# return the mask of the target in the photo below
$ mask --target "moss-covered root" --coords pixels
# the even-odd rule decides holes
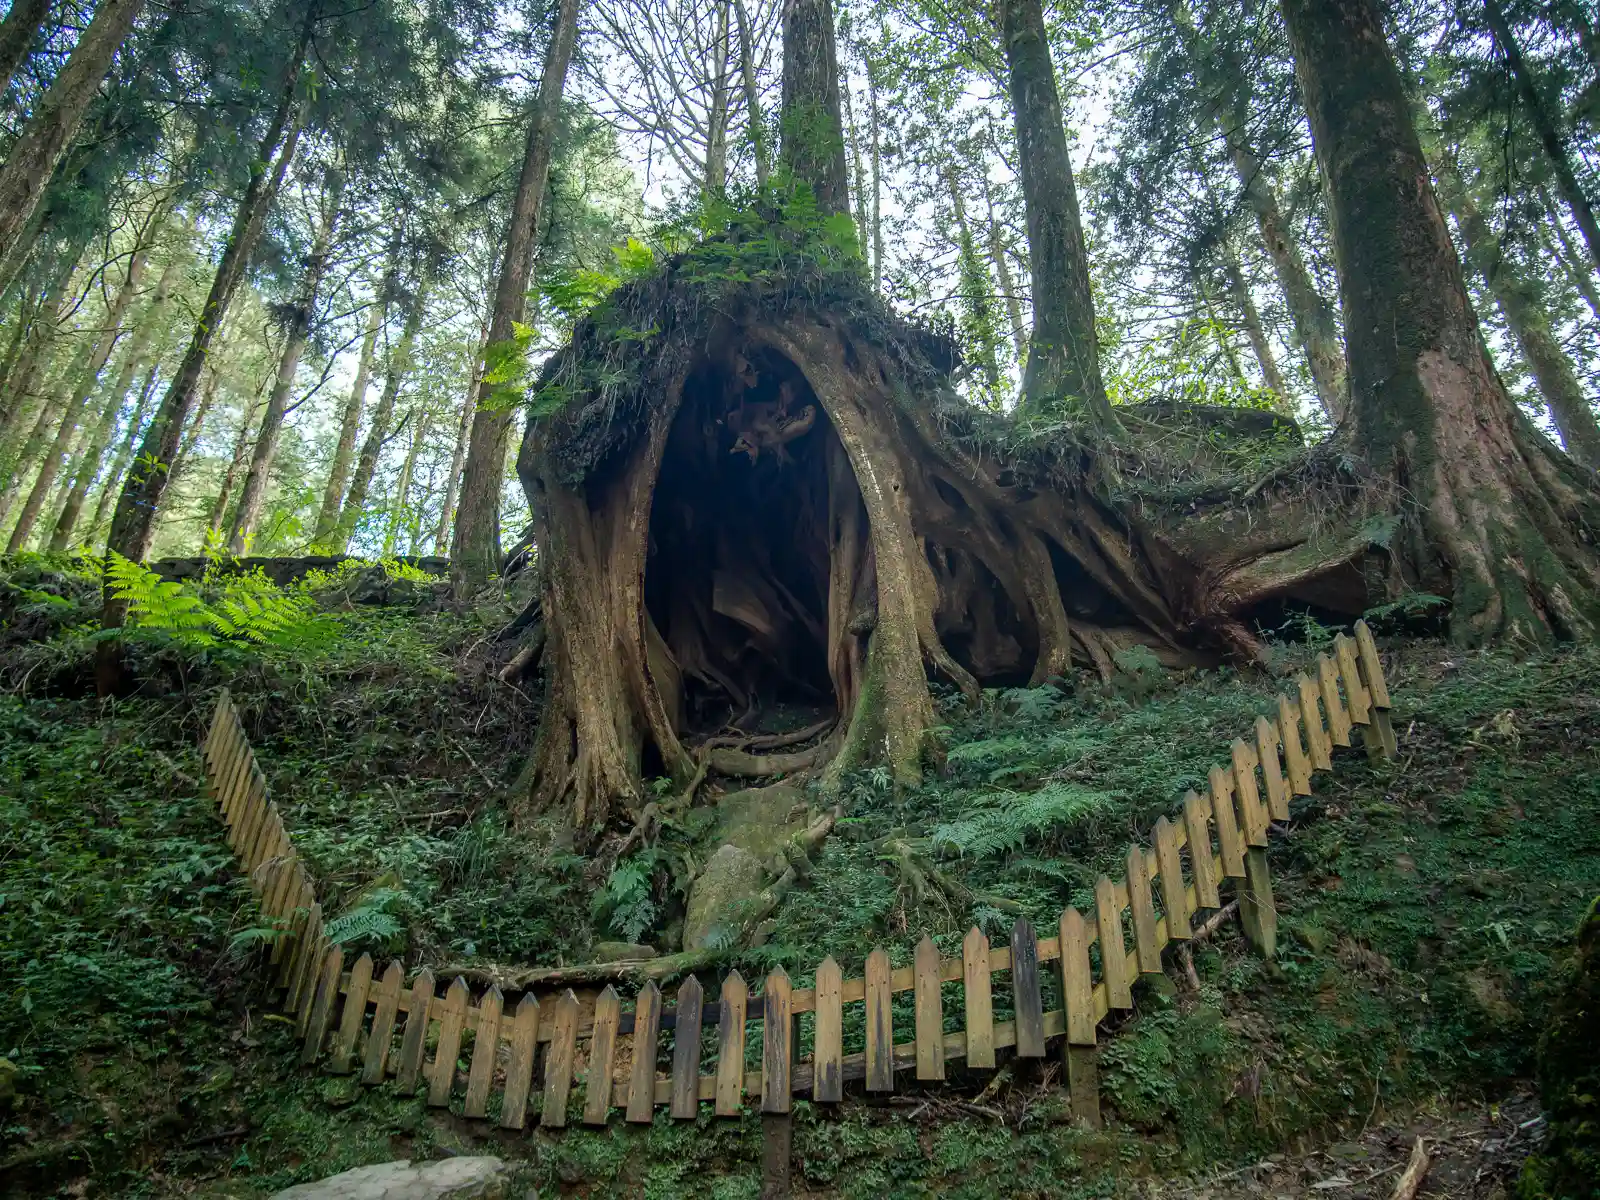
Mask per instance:
[[[1577,953],[1568,982],[1555,1004],[1539,1045],[1538,1070],[1541,1098],[1547,1114],[1548,1130],[1544,1147],[1526,1163],[1519,1187],[1520,1200],[1590,1200],[1600,1196],[1600,901],[1598,897],[1590,906],[1579,928]]]

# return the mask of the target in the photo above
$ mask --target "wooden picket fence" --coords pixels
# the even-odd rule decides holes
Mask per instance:
[[[1229,763],[1211,769],[1206,794],[1188,793],[1180,816],[1155,822],[1152,847],[1129,846],[1124,880],[1099,877],[1092,912],[1064,911],[1054,936],[1039,937],[1027,919],[1016,921],[1006,946],[993,947],[976,927],[966,935],[959,958],[944,959],[925,935],[910,967],[895,969],[881,946],[867,955],[863,978],[845,979],[831,955],[817,968],[812,988],[796,988],[779,968],[754,995],[736,970],[728,974],[715,1001],[707,1001],[698,978],[683,978],[669,1007],[655,982],[646,983],[629,1003],[609,986],[585,1004],[571,988],[557,995],[506,995],[496,986],[475,995],[459,976],[444,989],[428,968],[409,979],[398,961],[377,976],[368,954],[350,964],[325,934],[322,909],[225,692],[203,747],[207,775],[233,847],[268,917],[284,931],[270,951],[270,965],[302,1040],[301,1061],[375,1085],[392,1078],[402,1094],[426,1087],[428,1105],[447,1107],[460,1089],[462,1114],[522,1130],[535,1100],[541,1127],[565,1126],[572,1085],[583,1081],[582,1122],[601,1126],[620,1108],[627,1122],[650,1123],[661,1106],[675,1119],[694,1119],[705,1102],[720,1116],[740,1115],[748,1096],[767,1114],[788,1113],[797,1094],[825,1103],[841,1101],[847,1082],[864,1079],[867,1092],[893,1092],[900,1071],[925,1084],[944,1080],[950,1063],[992,1070],[1002,1049],[1023,1060],[1046,1058],[1048,1041],[1060,1037],[1074,1111],[1089,1123],[1099,1123],[1094,1051],[1106,1016],[1133,1007],[1132,985],[1139,976],[1163,972],[1163,952],[1192,938],[1196,913],[1223,908],[1222,888],[1235,892],[1246,937],[1264,954],[1275,952],[1276,918],[1265,851],[1271,823],[1288,821],[1290,795],[1310,795],[1312,777],[1360,726],[1369,755],[1388,757],[1396,752],[1389,695],[1370,630],[1358,621],[1353,641],[1341,635],[1308,675],[1229,747]],[[865,1048],[844,1054],[845,1005],[864,1004]],[[914,1038],[897,1044],[892,997],[913,993]],[[1044,1012],[1040,972],[1049,963],[1058,971],[1063,1008]],[[946,984],[961,984],[962,1029],[946,1031]],[[996,1021],[994,975],[1008,973],[1011,1021]],[[747,1038],[751,1024],[760,1024],[760,1069],[747,1069]],[[801,1014],[811,1014],[809,1055],[801,1059]],[[713,1067],[701,1063],[711,1029],[716,1031]],[[470,1031],[470,1060],[463,1078],[457,1064]]]

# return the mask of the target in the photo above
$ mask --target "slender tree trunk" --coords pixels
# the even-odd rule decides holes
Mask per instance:
[[[988,242],[997,277],[1004,292],[1005,302],[1016,359],[1019,367],[1026,362],[1027,336],[1016,280],[1011,268],[1002,226],[996,217],[988,180],[985,174],[984,188],[988,225]]]
[[[1232,245],[1228,244],[1224,249],[1223,270],[1230,297],[1240,314],[1241,320],[1267,387],[1275,394],[1278,402],[1275,406],[1292,415],[1292,406],[1289,393],[1261,321],[1260,316]]]
[[[297,44],[288,63],[273,120],[256,153],[251,173],[208,295],[201,310],[183,360],[148,429],[138,457],[139,468],[129,474],[112,520],[108,548],[138,562],[148,553],[168,476],[166,468],[175,456],[213,342],[239,284],[297,147],[300,132],[298,82],[315,26],[318,5],[308,4]],[[114,685],[120,674],[120,657],[112,641],[100,643],[100,685],[102,692]],[[108,594],[103,617],[105,628],[120,628],[126,607]]]
[[[42,456],[51,439],[51,429],[57,426],[87,362],[91,347],[85,343],[79,347],[49,391],[41,400],[34,425],[11,466],[9,481],[0,497],[0,525],[10,515],[34,464],[42,461]]]
[[[262,517],[273,464],[304,349],[311,331],[323,278],[327,268],[330,245],[339,219],[343,180],[336,177],[329,187],[325,213],[308,256],[300,293],[282,348],[274,386],[269,397],[229,536],[229,552],[237,556],[244,555]]]
[[[1455,218],[1470,263],[1476,268],[1510,328],[1544,398],[1567,452],[1584,465],[1600,468],[1600,426],[1571,363],[1555,337],[1535,284],[1524,276],[1505,255],[1499,240],[1472,200],[1454,163],[1448,160],[1448,152],[1441,152],[1436,160],[1440,193]]]
[[[168,489],[172,489],[185,475],[195,456],[220,385],[220,376],[217,370],[211,369],[207,375],[194,413],[169,471]]]
[[[449,553],[449,540],[466,450],[487,347],[488,326],[486,322],[480,332],[479,344],[460,411],[452,455],[447,475],[444,498],[434,536],[435,554]]]
[[[996,395],[1001,384],[997,348],[998,339],[990,291],[990,284],[983,257],[978,250],[968,219],[958,173],[954,164],[947,164],[944,173],[956,226],[959,277],[963,288],[967,293],[969,339],[977,343],[978,362],[991,395]]]
[[[530,116],[529,131],[490,320],[489,343],[491,347],[513,341],[514,327],[524,316],[531,266],[530,247],[536,237],[554,144],[560,101],[576,35],[579,0],[561,0],[545,64],[538,98]],[[481,584],[500,569],[499,510],[513,411],[486,409],[493,386],[484,382],[480,387],[462,479],[451,569],[458,586]]]
[[[1336,424],[1343,420],[1347,407],[1345,360],[1333,310],[1318,291],[1305,264],[1288,223],[1279,206],[1278,199],[1255,154],[1242,141],[1239,124],[1223,124],[1233,164],[1286,302],[1297,338],[1305,354],[1317,397],[1329,419]]]
[[[205,539],[208,547],[221,541],[223,526],[227,517],[234,490],[246,466],[254,441],[256,411],[263,405],[259,393],[242,405],[240,421],[231,455],[208,514]]]
[[[1539,232],[1541,243],[1554,260],[1558,262],[1564,273],[1582,297],[1596,320],[1600,322],[1600,290],[1597,290],[1595,273],[1589,269],[1583,255],[1574,244],[1557,208],[1547,189],[1539,187],[1540,201],[1548,219],[1540,225]],[[1552,245],[1548,235],[1553,229],[1560,247]]]
[[[1120,434],[1121,425],[1111,408],[1102,378],[1086,250],[1060,100],[1039,0],[1003,0],[1001,18],[1015,126],[1019,168],[1026,212],[1032,285],[1033,327],[1022,387],[1024,404],[1037,409],[1062,401],[1082,406],[1105,431]]]
[[[840,89],[844,125],[850,157],[849,161],[850,175],[849,181],[860,248],[863,260],[868,257],[871,237],[869,225],[865,166],[861,150],[859,131],[853,113],[854,112],[847,67],[844,74],[844,84]]]
[[[707,113],[707,146],[704,181],[704,194],[708,199],[725,196],[727,183],[727,138],[731,101],[731,89],[728,72],[729,50],[729,0],[722,0],[718,9],[717,44],[718,50],[710,104]]]
[[[1593,542],[1580,531],[1600,527],[1600,496],[1593,477],[1538,434],[1512,401],[1490,363],[1446,223],[1434,194],[1401,76],[1384,38],[1378,0],[1281,0],[1328,201],[1347,329],[1353,438],[1374,469],[1391,477],[1405,522],[1395,532],[1389,550],[1425,589],[1452,594],[1452,636],[1466,645],[1499,638],[1536,642],[1554,637],[1591,638],[1600,619],[1600,560]]]
[[[145,363],[146,354],[160,327],[165,306],[179,274],[179,259],[173,255],[163,270],[152,297],[122,357],[121,367],[111,390],[109,400],[88,451],[80,460],[65,504],[51,536],[49,547],[53,552],[67,547],[94,479],[101,467],[115,429],[116,420],[126,401],[136,373]]]
[[[51,0],[15,0],[0,25],[0,96],[4,96],[16,71],[29,57],[51,5]]]
[[[349,542],[363,513],[382,450],[389,439],[388,426],[393,414],[403,380],[411,365],[412,348],[420,328],[425,308],[426,291],[420,286],[407,309],[402,335],[388,358],[383,389],[353,474],[350,486],[332,542],[333,553],[347,553]]]
[[[28,399],[34,388],[72,294],[71,286],[76,264],[64,260],[47,286],[36,310],[27,322],[22,346],[16,361],[8,372],[0,396],[0,460],[2,460],[24,417]],[[20,331],[24,319],[20,307],[17,316]]]
[[[783,72],[780,124],[780,156],[793,181],[809,186],[822,214],[849,214],[847,174],[833,14],[830,0],[788,0],[784,7]]]
[[[87,107],[144,4],[144,0],[99,0],[93,17],[59,74],[55,77],[21,135],[12,146],[0,171],[0,261],[9,258],[24,227],[28,224],[65,151],[79,127]]]
[[[8,542],[7,553],[13,555],[23,548],[44,506],[62,465],[68,460],[68,449],[79,428],[85,407],[122,331],[122,323],[137,290],[151,239],[149,234],[141,244],[134,248],[126,276],[103,319],[103,326],[78,383],[67,402],[55,440],[43,459],[33,485]],[[151,234],[161,222],[151,221]]]
[[[354,382],[342,413],[340,430],[313,534],[313,544],[323,546],[336,528],[355,454],[356,444],[378,336],[384,320],[384,303],[379,298],[369,307],[367,328],[360,349]]]
[[[747,113],[748,130],[758,187],[765,190],[768,182],[770,165],[756,73],[752,32],[744,0],[732,0],[739,42],[741,73]]]
[[[409,512],[408,501],[417,460],[431,423],[431,413],[419,405],[415,413],[416,419],[413,427],[411,441],[396,481],[394,498],[391,504],[383,552],[385,559],[393,556],[401,531],[409,522]]]
[[[1583,237],[1596,270],[1600,272],[1600,226],[1577,180],[1570,152],[1553,116],[1547,107],[1499,0],[1483,0],[1486,21],[1503,51],[1527,115],[1549,160],[1559,189]]]
[[[122,479],[130,467],[160,375],[160,360],[151,363],[139,391],[116,457],[101,486],[85,539],[86,544],[90,544],[109,519],[115,500],[120,493]]]

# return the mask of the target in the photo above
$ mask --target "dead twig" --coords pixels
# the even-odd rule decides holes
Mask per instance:
[[[1420,1135],[1415,1140],[1408,1163],[1393,1191],[1390,1200],[1413,1200],[1417,1193],[1431,1165],[1431,1157]]]

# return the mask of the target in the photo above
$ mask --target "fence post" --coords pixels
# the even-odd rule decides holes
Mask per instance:
[[[1245,878],[1237,887],[1240,906],[1240,920],[1246,939],[1254,949],[1268,959],[1275,957],[1277,917],[1271,886],[1266,850],[1259,847],[1248,847],[1245,854]]]

